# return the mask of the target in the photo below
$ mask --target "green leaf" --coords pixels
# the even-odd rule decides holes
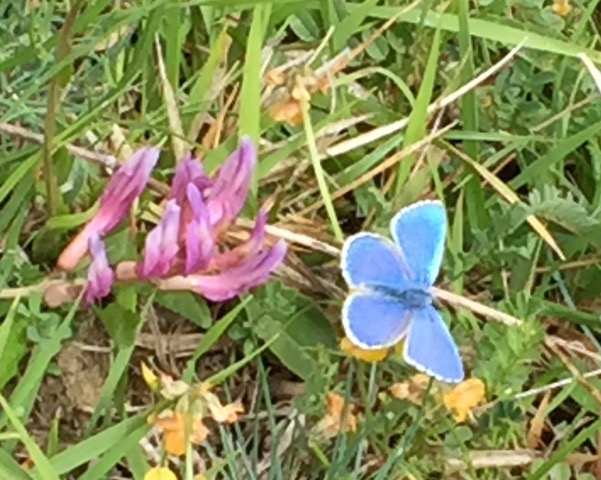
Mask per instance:
[[[530,182],[534,181],[537,177],[546,175],[551,168],[557,163],[564,159],[567,155],[573,152],[583,144],[591,139],[601,131],[601,122],[598,122],[571,136],[557,142],[556,146],[546,154],[539,158],[528,166],[515,178],[508,183],[514,191]]]
[[[414,105],[412,110],[402,146],[406,148],[419,141],[425,136],[428,117],[428,107],[431,101],[434,86],[437,72],[437,63],[439,55],[440,43],[440,30],[437,30],[433,39],[429,57],[419,91]],[[408,178],[410,172],[417,158],[417,154],[413,154],[399,163],[396,185],[396,191],[397,195],[401,192]]]
[[[122,439],[146,425],[146,419],[147,413],[145,412],[125,420],[98,433],[90,437],[52,457],[50,461],[59,474],[65,474],[88,462],[101,456],[108,450]]]
[[[29,436],[25,427],[20,420],[16,412],[0,393],[0,404],[13,428],[19,436],[20,440],[24,445],[31,459],[36,466],[32,472],[34,478],[38,478],[46,480],[60,480],[58,474],[35,441]]]
[[[271,282],[255,294],[255,298],[247,306],[247,312],[255,333],[264,340],[268,340],[279,334],[270,347],[271,351],[277,356],[288,369],[304,380],[315,375],[319,375],[320,369],[317,359],[316,353],[319,348],[336,348],[337,344],[334,330],[329,320],[315,302],[294,290],[287,288],[278,282]]]
[[[528,198],[531,208],[531,213],[551,221],[561,226],[572,233],[580,234],[599,226],[599,222],[589,214],[586,208],[575,200],[572,194],[568,192],[565,196],[555,187],[545,184],[541,190],[535,190],[531,191]]]
[[[277,334],[271,338],[263,345],[249,354],[239,361],[229,365],[212,376],[206,379],[205,382],[210,385],[217,385],[223,382],[241,368],[249,363],[253,359],[260,355],[264,351],[272,346],[273,342],[280,336]]]
[[[314,42],[320,35],[319,27],[309,12],[300,12],[290,17],[289,22],[290,27],[295,34],[303,41],[309,43]]]
[[[84,474],[78,477],[81,480],[101,480],[106,479],[110,470],[114,468],[129,451],[139,448],[140,440],[145,437],[152,426],[145,422],[126,436],[118,439],[115,443],[109,444],[110,448],[103,453],[103,455],[98,457],[98,461],[93,464]]]
[[[49,218],[46,224],[46,226],[54,230],[71,230],[84,224],[90,220],[98,211],[98,203],[85,211],[72,214],[61,215],[57,215]]]
[[[26,333],[28,325],[27,319],[20,315],[17,315],[16,310],[21,298],[16,298],[11,305],[10,309],[4,320],[0,325],[0,365],[2,365],[2,369],[0,369],[0,390],[3,389],[7,382],[18,373],[18,364],[27,351],[27,343]]]
[[[0,204],[4,201],[9,194],[15,189],[19,182],[21,182],[27,174],[29,174],[42,158],[41,151],[32,155],[26,160],[19,164],[11,173],[8,178],[4,180],[0,186]]]
[[[199,296],[189,292],[168,292],[158,291],[155,296],[155,301],[162,306],[187,319],[202,329],[206,329],[210,327],[212,322],[211,313],[207,305]]]
[[[135,341],[140,320],[139,315],[127,309],[116,303],[110,303],[107,307],[97,310],[98,315],[110,335],[112,339],[119,348],[123,348],[132,345]]]
[[[53,332],[51,337],[43,341],[34,348],[26,369],[18,384],[12,393],[10,399],[10,404],[15,408],[19,407],[21,414],[21,418],[28,418],[30,412],[37,398],[37,394],[49,364],[56,354],[60,351],[63,341],[71,335],[71,326],[75,313],[79,306],[79,300],[72,305],[69,312],[57,329]],[[0,416],[0,428],[5,427],[7,419],[6,416]]]
[[[248,135],[256,142],[259,140],[260,130],[260,107],[261,103],[260,99],[261,91],[261,54],[266,25],[268,24],[271,9],[271,5],[266,4],[256,5],[253,11],[251,27],[248,35],[243,73],[243,80],[240,95],[240,133]]]
[[[504,25],[499,22],[470,17],[467,22],[471,36],[498,42],[506,46],[514,46],[524,42],[524,47],[546,52],[575,57],[580,53],[584,53],[597,63],[601,63],[601,53],[586,46],[561,40],[548,36],[535,33],[526,29],[522,29]],[[453,14],[428,11],[424,16],[422,10],[408,11],[399,18],[399,22],[419,24],[452,32],[458,32],[460,27],[458,16]],[[387,19],[398,13],[399,9],[405,7],[392,7],[382,6],[373,8],[370,13],[374,17]],[[350,10],[360,8],[358,5],[348,4]]]
[[[332,36],[332,45],[335,52],[341,51],[346,47],[351,36],[356,33],[361,25],[369,15],[372,8],[376,6],[379,0],[366,0],[359,6],[358,6],[337,25]]]
[[[252,298],[252,296],[248,296],[235,308],[218,321],[206,332],[191,358],[188,362],[186,369],[183,375],[183,379],[188,382],[190,382],[194,376],[196,361],[217,342],[222,335],[238,316],[240,312]]]
[[[15,460],[12,456],[7,453],[4,449],[0,449],[0,478],[4,479],[17,480],[31,480],[31,478],[26,472]]]

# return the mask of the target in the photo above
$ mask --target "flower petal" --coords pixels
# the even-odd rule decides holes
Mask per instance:
[[[187,190],[187,184],[194,184],[201,192],[205,189],[211,186],[212,182],[204,173],[201,163],[190,156],[181,159],[177,166],[172,181],[169,197],[177,200],[179,206],[183,205],[186,200]]]
[[[120,223],[137,197],[141,194],[149,179],[152,171],[158,160],[160,152],[157,148],[142,148],[133,154],[131,158],[118,169],[110,179],[100,200],[100,209],[92,219],[65,248],[57,261],[57,268],[70,272],[85,255],[88,247],[88,241],[92,235],[104,236]]]
[[[172,470],[167,467],[163,466],[154,467],[147,471],[142,480],[177,480],[177,476]]]
[[[464,422],[468,417],[470,412],[478,405],[484,402],[486,395],[486,390],[484,382],[477,378],[471,378],[460,383],[451,390],[443,395],[443,402],[447,408],[452,412],[455,419],[458,423]]]
[[[257,155],[255,147],[250,138],[244,137],[239,148],[226,160],[220,169],[208,196],[207,205],[209,211],[211,224],[216,230],[223,230],[236,218],[242,209],[249,191],[253,174],[257,161]]]
[[[119,168],[111,178],[100,200],[100,210],[98,216],[106,219],[99,234],[104,235],[114,228],[125,216],[135,200],[143,191],[158,160],[160,153],[160,149],[146,147],[135,152],[130,159]]]
[[[340,348],[342,352],[349,356],[351,356],[368,363],[375,363],[383,361],[388,356],[389,348],[368,350],[363,349],[353,344],[347,337],[343,337],[340,342]]]
[[[98,235],[92,235],[89,240],[89,249],[92,261],[88,269],[87,280],[87,285],[85,297],[86,304],[90,304],[109,295],[114,279],[114,273],[109,264],[108,261],[104,244]]]
[[[287,247],[285,241],[281,240],[270,249],[256,254],[237,266],[224,271],[216,275],[189,275],[188,279],[195,290],[206,298],[213,301],[225,301],[262,284],[266,282],[270,274],[278,267],[285,257]]]
[[[187,199],[187,203],[192,213],[192,218],[187,222],[184,242],[186,254],[185,263],[185,274],[187,275],[205,268],[213,255],[215,244],[209,221],[209,213],[198,188],[194,184],[190,183],[186,187]]]
[[[156,227],[150,231],[146,238],[141,275],[142,278],[154,278],[166,276],[174,265],[179,250],[178,239],[180,224],[180,216],[181,210],[174,199],[167,202],[162,216]]]
[[[216,255],[211,262],[211,267],[220,270],[230,268],[241,262],[245,258],[255,255],[263,246],[266,233],[267,215],[267,211],[260,211],[255,223],[255,225],[249,237],[245,242],[226,252]]]

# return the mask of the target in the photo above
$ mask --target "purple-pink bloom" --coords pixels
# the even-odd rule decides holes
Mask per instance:
[[[119,168],[111,178],[100,200],[99,211],[94,216],[62,252],[57,262],[57,267],[64,271],[72,271],[87,252],[89,239],[93,236],[103,237],[119,224],[127,214],[133,203],[140,195],[148,182],[151,173],[158,160],[160,151],[155,148],[142,148],[134,153],[130,159]]]
[[[181,209],[175,200],[171,200],[166,203],[163,215],[158,224],[146,237],[143,262],[140,274],[142,278],[162,277],[168,274],[174,266],[176,261],[179,250],[178,238],[180,230],[180,219]]]
[[[104,243],[96,233],[89,236],[89,250],[91,258],[91,263],[87,273],[87,284],[85,298],[86,304],[90,304],[109,295],[114,279],[114,273],[109,264]]]
[[[282,240],[270,249],[264,249],[266,232],[267,212],[261,211],[256,219],[255,226],[247,241],[229,250],[219,252],[217,245],[222,234],[241,212],[250,189],[253,173],[257,163],[255,147],[249,138],[244,138],[240,146],[224,163],[213,180],[204,175],[201,165],[194,158],[186,157],[179,162],[174,175],[169,202],[176,202],[180,209],[178,238],[179,244],[178,261],[167,270],[144,270],[146,278],[150,278],[163,290],[193,290],[211,300],[218,301],[229,299],[263,283],[282,261],[286,253],[286,244]],[[157,248],[166,248],[156,240],[147,243],[145,256],[150,253],[150,244]],[[146,265],[150,261],[144,257],[142,264]],[[161,256],[153,250],[152,255]]]
[[[263,246],[266,234],[267,216],[267,211],[261,210],[258,215],[253,228],[248,239],[243,243],[228,251],[215,255],[211,263],[211,267],[215,269],[222,270],[237,264],[245,258],[255,255]]]
[[[207,267],[213,255],[215,247],[215,241],[209,220],[209,214],[203,199],[196,185],[190,183],[187,187],[187,193],[186,200],[190,206],[191,214],[185,233],[185,266],[184,273],[189,274]]]
[[[186,156],[180,160],[176,168],[174,176],[172,180],[169,197],[176,199],[179,205],[183,205],[186,201],[187,187],[191,183],[201,192],[213,185],[211,179],[205,175],[201,164],[195,159],[190,156]]]
[[[215,275],[194,274],[189,277],[194,290],[206,298],[213,301],[225,301],[260,285],[266,282],[271,274],[282,262],[286,254],[287,244],[281,239],[272,248],[258,253],[246,259],[238,265],[225,270]]]
[[[208,195],[207,202],[211,224],[216,231],[220,232],[229,226],[242,210],[251,186],[252,176],[257,163],[255,146],[250,138],[244,137],[239,148],[226,160],[220,170]]]

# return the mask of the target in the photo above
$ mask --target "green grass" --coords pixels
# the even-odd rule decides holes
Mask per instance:
[[[577,55],[584,52],[601,69],[599,0],[570,1],[573,10],[563,18],[553,12],[551,1],[446,2],[391,0],[259,0],[0,2],[0,255],[0,478],[18,479],[143,479],[147,471],[165,460],[164,452],[147,419],[166,405],[141,379],[140,361],[194,385],[208,380],[223,403],[241,400],[247,413],[235,424],[210,424],[211,434],[202,445],[187,446],[188,455],[170,461],[170,467],[186,480],[201,472],[208,479],[387,479],[391,478],[568,479],[591,480],[598,471],[601,381],[589,373],[599,368],[601,291],[601,111],[598,86]],[[214,305],[197,296],[156,293],[146,285],[120,285],[111,300],[87,309],[77,302],[56,308],[46,306],[36,286],[45,279],[67,278],[53,271],[59,252],[90,215],[107,179],[101,164],[72,155],[71,145],[121,158],[114,144],[118,127],[130,148],[160,144],[163,153],[154,180],[167,183],[181,151],[192,146],[202,157],[207,172],[214,172],[245,134],[259,143],[259,165],[245,215],[268,203],[273,232],[289,240],[288,266],[267,284],[238,300]],[[457,423],[441,399],[447,388],[435,382],[415,394],[414,373],[397,355],[372,365],[347,356],[340,350],[340,310],[345,291],[334,252],[347,236],[362,229],[387,234],[388,223],[398,208],[422,198],[441,198],[449,214],[449,234],[439,286],[460,300],[440,305],[461,350],[468,377],[483,380],[487,396],[463,423]],[[136,240],[123,228],[108,239],[111,260],[136,259],[146,230],[162,200],[154,190],[140,199]],[[326,413],[327,393],[342,395],[358,415],[356,430],[323,440],[314,430]],[[312,93],[296,125],[276,121],[267,113],[270,102],[289,98],[295,84]],[[438,103],[502,60],[515,45],[523,45],[508,64],[441,110]],[[315,71],[348,48],[354,57],[332,74],[317,78]],[[61,370],[69,345],[81,353],[81,371]],[[318,56],[283,69],[281,86],[269,84],[270,71],[318,51]],[[411,387],[418,400],[394,398],[388,389],[397,382]],[[90,364],[99,367],[101,387],[94,394]],[[74,388],[92,394],[93,404],[83,405]],[[470,310],[460,298],[472,299],[490,308]],[[368,38],[396,14],[398,18],[375,39]],[[521,320],[519,326],[501,323],[508,316]],[[14,132],[15,125],[39,136]],[[381,127],[398,125],[384,136]],[[521,455],[519,466],[506,462]]]

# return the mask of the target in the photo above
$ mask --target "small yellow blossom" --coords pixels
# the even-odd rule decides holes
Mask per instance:
[[[554,0],[552,7],[553,12],[562,17],[566,17],[572,12],[573,8],[570,4],[568,0]]]
[[[479,378],[471,378],[459,384],[443,395],[443,403],[452,413],[455,419],[459,423],[464,422],[473,408],[482,403],[485,399],[485,385]]]
[[[366,362],[373,363],[382,361],[388,356],[389,348],[369,350],[363,349],[353,344],[347,337],[343,337],[340,342],[340,348],[342,352],[349,356],[351,356]]]
[[[210,391],[211,387],[208,383],[201,383],[197,385],[191,385],[181,380],[176,380],[164,373],[160,373],[158,377],[144,364],[142,369],[146,382],[151,386],[158,382],[158,391],[165,399],[174,401],[173,409],[169,408],[149,417],[148,422],[160,430],[165,451],[170,455],[181,456],[185,454],[189,443],[199,445],[207,439],[209,431],[204,422],[205,418],[210,418],[219,423],[235,423],[244,411],[244,407],[240,401],[224,405],[215,394]]]
[[[241,403],[242,402],[237,401],[233,403],[224,405],[220,403],[219,399],[215,394],[209,393],[205,399],[211,415],[216,422],[221,423],[234,423],[238,420],[239,416],[238,414],[244,413],[244,408]]]
[[[141,373],[144,380],[147,385],[154,391],[159,390],[160,382],[158,377],[145,362],[141,362]]]
[[[407,400],[420,406],[423,402],[428,385],[430,381],[430,377],[422,373],[419,373],[414,375],[406,381],[393,384],[389,389],[392,396],[401,400]]]
[[[326,400],[327,414],[314,426],[314,434],[319,437],[328,439],[336,436],[341,432],[352,432],[356,431],[357,423],[357,417],[354,413],[355,407],[351,404],[347,405],[345,413],[345,402],[343,397],[330,391],[326,396]],[[342,416],[346,413],[345,417]]]
[[[186,453],[188,441],[194,444],[201,444],[207,437],[209,432],[200,418],[191,419],[189,438],[186,435],[186,422],[187,418],[179,412],[163,411],[160,416],[151,417],[150,423],[162,430],[163,445],[167,453],[176,456],[182,456]]]
[[[163,397],[170,400],[178,398],[184,395],[190,390],[190,386],[185,382],[181,380],[174,380],[171,376],[161,372],[160,377],[160,384],[161,388],[160,392]]]
[[[177,480],[177,476],[173,471],[166,467],[154,467],[149,470],[144,476],[144,480]]]

